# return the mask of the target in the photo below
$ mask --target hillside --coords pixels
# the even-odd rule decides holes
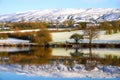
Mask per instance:
[[[119,20],[120,18],[120,9],[104,8],[100,8],[92,9],[94,8],[91,8],[87,9],[52,9],[38,10],[34,10],[22,12],[11,13],[11,14],[0,15],[0,21],[6,21],[17,22],[22,20],[27,21],[53,21],[55,22],[56,20],[60,22],[62,22],[66,20],[72,19],[76,22],[88,22],[90,19],[98,21],[108,21]]]

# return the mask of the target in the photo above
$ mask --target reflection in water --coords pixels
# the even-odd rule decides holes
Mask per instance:
[[[87,60],[86,58],[86,62],[85,65],[87,70],[91,70],[95,68],[93,67],[96,67],[99,62],[98,58],[99,60],[99,56],[97,56],[97,57],[92,54],[92,49],[93,48],[89,47],[89,56]]]
[[[101,64],[102,65],[107,65],[120,66],[120,56],[118,55],[114,55],[114,52],[113,55],[109,54],[106,55],[105,53],[104,57],[101,57],[100,55],[93,52],[92,53],[92,48],[89,48],[88,54],[86,54],[81,51],[78,52],[77,48],[76,50],[75,48],[75,53],[72,53],[71,56],[73,57],[78,56],[76,57],[80,56],[78,60],[80,62],[81,61],[80,65],[81,64],[84,64],[86,68],[86,70],[91,70],[95,68],[96,66]]]
[[[11,52],[0,52],[0,72],[10,72],[22,74],[29,75],[41,76],[56,77],[82,77],[99,78],[107,78],[120,77],[120,69],[117,67],[114,66],[119,66],[120,66],[120,56],[112,55],[108,55],[108,54],[103,57],[102,57],[98,54],[97,56],[94,52],[93,50],[93,53],[91,48],[91,53],[90,55],[89,51],[85,53],[84,50],[78,49],[67,49],[67,50],[63,48],[51,48],[35,47],[31,47],[29,51]],[[116,65],[111,67],[111,66],[108,65],[114,65]],[[103,65],[107,65],[108,66],[101,66]],[[99,75],[94,75],[96,74],[101,74]],[[57,51],[57,56],[56,54]],[[5,76],[6,78],[6,73]],[[18,76],[17,79],[19,78]],[[71,55],[68,55],[69,54]]]
[[[15,63],[22,64],[42,64],[49,63],[49,59],[52,55],[51,56],[52,50],[51,48],[47,48],[47,49],[42,47],[38,47],[36,48],[32,48],[28,51],[26,51],[20,52],[22,51],[18,52],[11,52],[13,53],[9,52],[1,52],[0,55],[0,63],[4,63],[15,64]]]
[[[75,51],[71,53],[70,51],[70,53],[72,57],[72,58],[76,59],[77,63],[82,64],[84,64],[86,69],[87,70],[91,70],[95,68],[96,66],[101,64],[102,65],[111,65],[120,66],[120,56],[112,55],[108,54],[110,55],[105,55],[105,57],[100,57],[99,54],[96,54],[92,52],[92,48],[89,48],[89,50],[87,54],[85,54],[81,49],[79,52],[78,48],[75,48]]]
[[[96,66],[97,66],[97,64],[109,65],[113,65],[120,66],[120,54],[119,56],[115,55],[107,54],[102,54],[103,55],[105,56],[103,57],[100,56],[102,55],[100,54],[105,52],[102,52],[102,50],[98,53],[99,52],[95,53],[95,50],[89,49],[84,49],[82,50],[77,48],[73,49],[67,49],[67,50],[63,48],[52,48],[36,47],[31,47],[30,49],[29,47],[29,51],[28,48],[24,48],[27,49],[27,50],[21,49],[23,50],[22,52],[20,48],[20,51],[10,52],[4,52],[6,51],[0,52],[0,64],[40,64],[38,65],[43,64],[60,63],[62,63],[66,65],[73,66],[75,62],[76,63],[83,64],[85,65],[87,70],[91,70],[92,69]],[[114,50],[112,54],[115,54],[116,53]],[[120,50],[117,50],[117,52],[120,52]]]
[[[0,52],[18,52],[29,51],[30,49],[30,47],[0,47]]]
[[[83,57],[83,52],[82,51],[78,51],[78,48],[75,48],[75,52],[70,52],[71,56],[76,58],[80,58]]]
[[[78,51],[78,48],[75,48],[75,52],[74,53],[70,53],[72,57],[76,59],[76,61],[80,64],[84,64],[86,68],[86,70],[91,70],[95,67],[98,65],[96,64],[100,61],[97,61],[98,57],[94,57],[92,54],[92,50],[93,49],[89,48],[89,53],[88,54],[84,54],[81,49],[81,51]]]

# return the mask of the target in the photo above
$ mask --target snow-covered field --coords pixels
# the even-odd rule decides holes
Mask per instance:
[[[100,35],[98,39],[103,40],[120,40],[120,31],[119,33],[108,35]]]
[[[65,32],[53,32],[51,33],[53,41],[51,42],[56,42],[65,43],[67,41],[72,41],[69,39],[71,35],[75,33],[82,34],[83,34],[83,31],[79,30],[75,31]],[[98,41],[96,42],[103,42],[101,43],[105,42],[109,42],[109,40],[111,44],[111,41],[114,42],[118,41],[116,42],[120,41],[120,32],[115,34],[107,35],[106,35],[104,31],[102,31],[99,36],[99,37],[95,39],[96,41],[94,42]],[[7,40],[2,39],[2,41],[0,38],[0,43],[21,43],[24,42],[22,43],[29,42],[28,40],[22,40],[10,38],[6,39]],[[22,32],[26,32],[39,31],[39,29],[36,29],[32,30],[27,30],[13,31],[0,32],[1,33],[9,33]]]
[[[89,71],[86,70],[84,65],[76,64],[72,67],[66,66],[62,64],[59,64],[55,65],[57,64],[47,65],[26,65],[22,66],[17,64],[15,65],[16,64],[12,65],[12,64],[10,65],[0,65],[0,71],[8,72],[12,72],[20,75],[35,76],[53,77],[60,78],[76,78],[74,77],[81,78],[87,78],[85,77],[90,78],[120,78],[120,67],[112,66],[100,66],[100,65],[94,68],[93,70]]]
[[[64,32],[56,32],[58,33],[54,32],[56,33],[51,33],[51,34],[53,38],[53,42],[64,42],[68,41],[71,35],[75,33],[82,34],[82,31],[78,30],[78,31]],[[120,32],[115,34],[107,35],[103,33],[105,32],[101,32],[101,33],[97,39],[95,40],[105,40],[103,41],[110,40],[120,40]]]
[[[40,30],[38,29],[34,29],[30,30],[22,30],[10,31],[1,31],[0,33],[15,33],[22,32],[20,33],[29,32],[36,32]]]
[[[9,39],[0,39],[0,44],[5,44],[3,43],[8,44],[18,44],[25,43],[29,43],[29,40],[24,40],[12,38],[7,38]]]
[[[66,32],[56,32],[58,33],[54,32],[56,33],[51,33],[53,40],[53,42],[65,42],[69,39],[72,34],[77,33],[82,33],[82,31],[78,31],[80,30],[76,31]]]

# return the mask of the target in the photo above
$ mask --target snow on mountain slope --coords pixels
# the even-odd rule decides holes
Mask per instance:
[[[93,19],[99,21],[111,21],[120,19],[120,9],[104,8],[99,8],[93,9],[95,8],[91,8],[87,9],[52,9],[38,10],[34,10],[22,12],[13,13],[13,14],[0,15],[0,21],[8,21],[17,22],[22,20],[23,18],[26,21],[55,21],[57,20],[61,22],[67,20],[72,19],[77,22],[81,22],[85,21],[86,22],[90,20],[91,19]]]

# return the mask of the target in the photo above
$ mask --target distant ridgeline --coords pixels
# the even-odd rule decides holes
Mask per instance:
[[[17,13],[2,15],[0,17],[0,21],[5,22],[15,22],[26,21],[24,22],[29,21],[27,22],[31,21],[29,22],[33,21],[32,22],[38,21],[42,22],[40,21],[49,22],[62,22],[67,20],[71,20],[71,19],[75,21],[76,22],[89,22],[89,20],[98,21],[96,22],[108,21],[112,21],[119,20],[120,18],[120,9],[104,8],[91,8],[87,9],[53,9],[37,10],[22,12],[18,13],[17,11]]]

